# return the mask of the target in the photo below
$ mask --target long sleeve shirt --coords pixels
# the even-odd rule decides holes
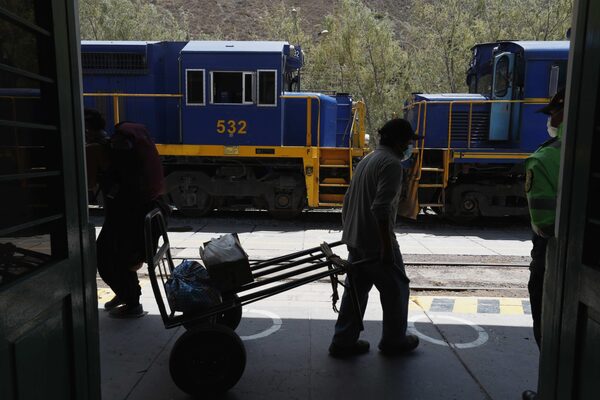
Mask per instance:
[[[403,169],[400,157],[387,146],[379,145],[376,150],[365,157],[357,166],[350,185],[344,199],[342,214],[343,232],[342,241],[350,247],[361,249],[368,253],[376,253],[380,251],[381,245],[378,221],[389,221],[389,233],[393,246],[399,247],[393,229],[395,223],[400,195]]]

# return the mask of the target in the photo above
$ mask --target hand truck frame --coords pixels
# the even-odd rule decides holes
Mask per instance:
[[[164,218],[159,209],[155,209],[146,215],[144,227],[147,265],[151,285],[165,328],[169,329],[183,325],[186,330],[176,341],[171,351],[169,367],[173,381],[183,391],[192,395],[214,394],[226,391],[235,385],[242,376],[246,363],[246,354],[243,342],[234,331],[241,320],[243,306],[330,276],[335,301],[337,293],[338,275],[348,274],[348,285],[343,285],[350,293],[355,314],[362,326],[362,315],[353,282],[352,269],[373,260],[362,260],[353,264],[332,253],[331,248],[343,245],[340,241],[266,260],[253,261],[250,265],[254,281],[222,294],[223,303],[198,312],[181,314],[173,310],[168,301],[164,288],[175,267]]]

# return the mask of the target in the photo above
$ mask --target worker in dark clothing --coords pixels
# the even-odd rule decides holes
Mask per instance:
[[[417,348],[419,341],[415,335],[406,335],[409,294],[409,280],[406,275],[401,253],[393,230],[395,223],[402,182],[403,168],[401,162],[412,155],[412,142],[416,137],[409,123],[402,119],[392,119],[379,130],[380,142],[376,150],[359,162],[344,200],[342,212],[343,233],[342,240],[348,247],[350,262],[368,259],[374,260],[357,268],[353,276],[362,318],[366,308],[369,292],[374,284],[379,291],[383,314],[383,330],[379,348],[382,353],[392,355],[405,353]],[[366,341],[359,339],[361,324],[355,314],[349,292],[346,288],[344,292],[332,342],[329,348],[330,355],[337,357],[349,356],[368,352],[370,344]]]
[[[533,232],[530,271],[530,278],[528,284],[534,335],[537,345],[541,349],[542,333],[541,325],[542,315],[542,298],[544,282],[546,261],[546,251],[548,239],[554,236],[560,155],[563,132],[564,90],[560,90],[553,97],[549,104],[538,111],[548,115],[547,126],[548,133],[551,138],[539,147],[525,162],[526,176],[525,189],[528,201]],[[536,393],[528,390],[523,393],[523,400],[537,399]]]
[[[104,305],[113,317],[132,318],[144,315],[143,307],[139,302],[141,291],[136,271],[140,268],[145,258],[144,222],[146,213],[158,207],[166,217],[169,211],[161,196],[164,191],[164,181],[162,165],[156,148],[145,127],[139,124],[125,122],[115,126],[115,132],[110,139],[110,166],[103,184],[105,191],[105,220],[97,242],[97,261],[99,274],[115,293],[115,297]]]
[[[103,204],[102,192],[100,186],[109,164],[109,157],[110,149],[108,136],[105,130],[105,120],[101,113],[94,109],[85,108],[84,113],[85,125],[86,161],[86,168],[88,192],[88,200],[90,204],[94,203]]]

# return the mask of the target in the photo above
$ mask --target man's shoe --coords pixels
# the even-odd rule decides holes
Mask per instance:
[[[387,345],[380,343],[378,347],[383,355],[400,355],[408,353],[412,351],[419,346],[419,339],[416,335],[408,334],[405,338],[401,343],[394,345]]]
[[[109,316],[115,318],[138,318],[143,316],[147,313],[145,313],[141,304],[131,305],[124,304],[122,306],[115,308],[109,312]]]
[[[104,304],[104,309],[105,311],[109,311],[114,309],[120,306],[125,304],[125,302],[120,299],[116,294],[112,299]]]
[[[370,347],[369,342],[363,340],[359,340],[352,345],[348,346],[343,346],[332,343],[329,348],[329,353],[332,357],[336,357],[340,358],[363,354],[368,352]]]
[[[527,390],[522,393],[522,399],[525,400],[537,400],[538,398],[537,393],[533,391],[529,390]]]

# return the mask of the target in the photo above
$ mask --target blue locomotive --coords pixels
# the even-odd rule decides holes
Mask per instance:
[[[85,107],[97,109],[104,114],[110,125],[125,120],[144,123],[153,135],[164,164],[168,194],[177,208],[188,215],[200,216],[214,209],[254,207],[268,210],[273,216],[286,218],[295,216],[305,208],[330,207],[339,206],[351,178],[353,164],[364,155],[364,104],[351,98],[348,94],[327,95],[319,93],[300,92],[300,71],[303,65],[302,50],[286,42],[243,41],[138,42],[132,41],[83,41],[81,47]]]
[[[466,220],[479,216],[527,215],[527,203],[523,187],[524,179],[523,160],[549,137],[546,132],[546,116],[535,112],[565,84],[569,46],[569,41],[502,41],[479,44],[472,48],[472,59],[467,74],[468,94],[414,94],[405,108],[405,115],[420,136],[418,153],[413,171],[413,200],[419,203],[419,208],[428,208],[455,219]]]

